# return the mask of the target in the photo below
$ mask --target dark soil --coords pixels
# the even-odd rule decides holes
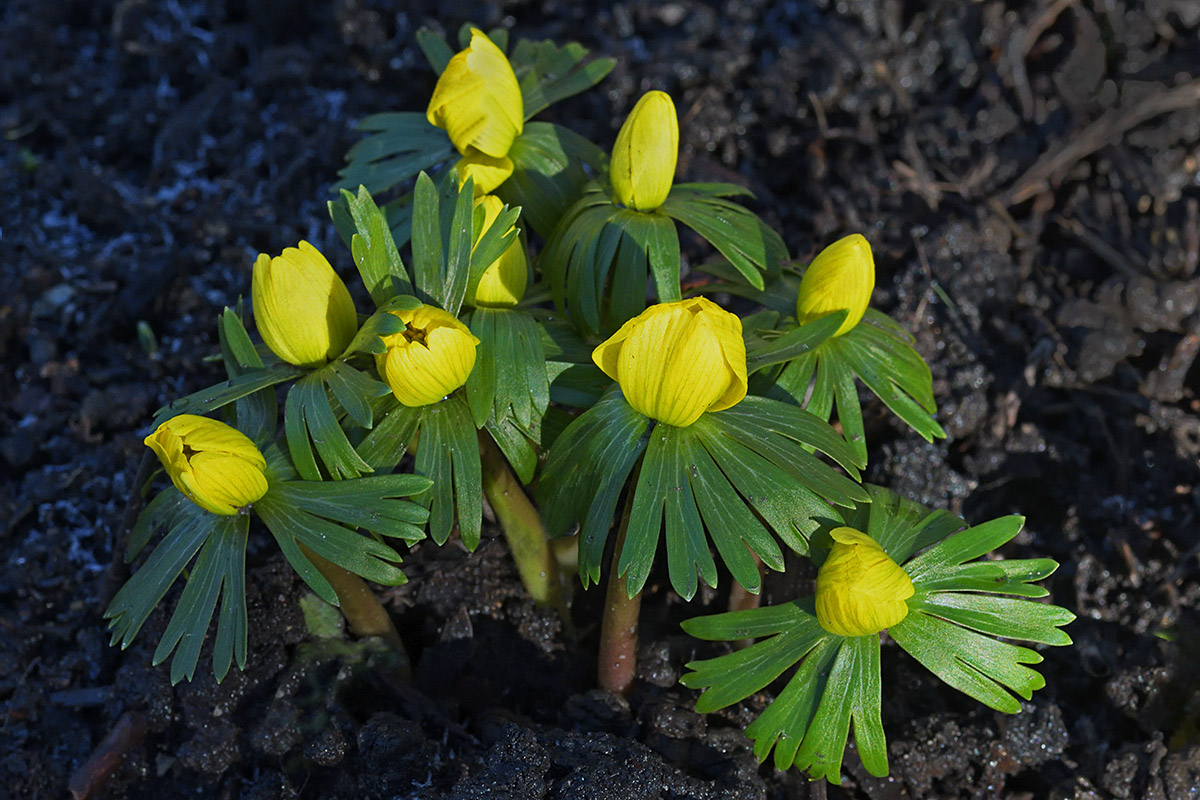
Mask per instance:
[[[692,712],[693,693],[675,685],[685,660],[717,651],[680,633],[678,620],[724,607],[725,592],[710,592],[687,607],[653,578],[644,604],[641,676],[628,703],[593,689],[596,591],[577,597],[578,641],[525,597],[501,539],[487,538],[475,555],[422,543],[405,560],[411,583],[385,594],[418,665],[415,685],[397,688],[382,680],[368,645],[310,638],[298,602],[303,586],[261,539],[248,555],[252,624],[249,667],[218,686],[207,676],[176,687],[149,660],[166,615],[156,615],[128,652],[110,649],[100,614],[123,574],[118,556],[151,412],[160,404],[216,380],[214,315],[248,291],[252,257],[310,239],[349,274],[353,270],[324,210],[329,187],[364,114],[424,108],[434,80],[413,41],[419,25],[500,24],[527,38],[575,39],[620,63],[602,87],[546,113],[607,146],[637,93],[665,88],[679,104],[685,178],[743,182],[801,260],[840,234],[861,230],[873,241],[879,272],[875,303],[912,329],[932,367],[947,441],[929,445],[897,426],[875,401],[867,405],[872,480],[976,521],[1020,511],[1030,522],[1004,556],[1051,555],[1063,565],[1047,583],[1054,601],[1075,611],[1074,647],[1045,650],[1047,684],[1017,717],[996,714],[942,685],[895,647],[884,648],[885,704],[892,778],[870,779],[850,753],[840,797],[1194,798],[1200,795],[1200,538],[1198,534],[1200,411],[1191,364],[1200,344],[1200,7],[1194,0],[725,2],[617,3],[599,10],[565,2],[392,4],[384,0],[7,0],[0,11],[0,362],[7,380],[0,404],[0,797],[55,798],[111,730],[137,744],[94,797],[821,798],[826,787],[756,763],[740,730],[768,696],[705,718]],[[798,580],[769,579],[767,602],[789,600]],[[692,261],[707,253],[685,240]]]

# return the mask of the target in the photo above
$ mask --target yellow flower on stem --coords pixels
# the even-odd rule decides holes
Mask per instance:
[[[480,29],[472,28],[469,46],[452,57],[439,78],[427,110],[427,119],[433,125],[446,130],[452,142],[462,155],[470,157],[477,153],[496,159],[505,159],[514,140],[523,131],[524,107],[519,83],[505,54]]]
[[[268,484],[264,473],[266,463],[261,453],[249,438],[231,426],[206,417],[184,414],[164,422],[143,441],[157,455],[175,486],[187,497],[202,508],[215,514],[231,516],[258,500],[268,491]]]
[[[821,628],[836,635],[850,637],[873,635],[902,621],[908,614],[907,599],[914,595],[914,587],[908,575],[873,539],[852,528],[838,527],[831,532],[834,544],[826,560],[818,572],[816,594],[816,615]]]
[[[518,236],[497,260],[490,264],[475,287],[468,287],[466,301],[471,305],[483,307],[511,307],[516,305],[524,295],[528,278],[528,268],[526,252]],[[482,206],[485,214],[483,226],[476,234],[476,245],[502,212],[504,204],[499,198],[492,195],[486,195],[475,201],[476,208]]]
[[[406,324],[406,330],[381,338],[387,349],[386,353],[376,356],[377,371],[391,389],[399,402],[406,406],[415,407],[436,403],[463,385],[474,367],[479,341],[463,323],[447,312],[434,306],[422,305],[414,309],[392,312]]]
[[[638,211],[654,211],[666,200],[673,183],[678,153],[679,133],[676,109],[669,95],[661,91],[650,91],[642,96],[632,110],[619,131],[610,162],[610,177],[616,200],[622,205]]]
[[[865,314],[874,286],[875,270],[871,248],[867,240],[860,234],[852,234],[833,243],[820,252],[804,273],[798,293],[797,318],[801,325],[835,311],[848,310],[848,315],[834,335],[839,336],[854,328]]]
[[[301,241],[298,248],[286,248],[281,255],[273,258],[261,253],[255,262],[252,275],[252,302],[258,331],[269,348],[283,361],[300,366],[317,366],[340,354],[347,347],[357,331],[357,318],[352,299],[345,285],[322,254],[306,241]]]
[[[717,411],[731,407],[743,399],[747,390],[746,355],[740,319],[704,297],[654,305],[626,323],[611,337],[592,352],[593,360],[605,374],[618,382],[627,402],[638,412],[666,424],[682,427],[692,424],[706,411]]]

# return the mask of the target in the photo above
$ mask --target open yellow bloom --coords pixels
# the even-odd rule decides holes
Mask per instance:
[[[867,240],[860,234],[853,234],[837,241],[820,252],[804,273],[798,293],[797,318],[802,325],[834,311],[847,310],[849,314],[833,336],[839,336],[854,328],[865,314],[874,285],[875,270],[871,248]]]
[[[621,127],[614,146],[610,164],[610,178],[617,202],[629,208],[640,211],[654,211],[665,201],[673,184],[678,153],[679,134],[676,110],[669,95],[661,91],[649,91],[641,97]]]
[[[252,277],[252,300],[257,329],[268,347],[283,361],[300,366],[320,365],[343,352],[357,331],[357,319],[352,299],[345,285],[322,254],[306,241],[301,241],[298,248],[286,248],[280,256],[272,258],[263,253],[259,255],[254,265]]]
[[[401,404],[412,408],[438,402],[464,384],[474,367],[479,340],[467,327],[451,314],[434,306],[422,305],[416,309],[394,312],[407,326],[407,330],[381,338],[387,348],[387,353],[375,356],[378,371]]]
[[[528,276],[527,255],[518,236],[497,260],[488,267],[475,287],[468,287],[466,300],[469,304],[482,307],[511,307],[517,304],[525,292]],[[476,200],[476,207],[482,206],[485,214],[483,226],[476,234],[476,245],[485,232],[491,227],[503,209],[504,202],[492,195],[486,195]]]
[[[480,30],[472,28],[470,44],[451,59],[439,78],[427,110],[427,119],[433,125],[446,130],[452,142],[462,155],[469,156],[475,151],[498,160],[506,157],[514,139],[523,131],[524,109],[519,83],[505,54]]]
[[[593,351],[591,358],[604,373],[618,382],[627,401],[638,412],[666,424],[682,427],[692,424],[706,411],[717,411],[731,407],[743,399],[747,390],[746,355],[740,319],[704,297],[654,305],[626,323],[610,338]]]
[[[840,636],[855,637],[875,634],[902,621],[907,615],[908,607],[905,601],[914,594],[913,584],[906,572],[870,537],[849,527],[839,527],[830,532],[835,542],[817,577],[816,613],[819,624],[827,631]]]
[[[234,428],[216,420],[195,415],[183,414],[164,422],[143,441],[160,459],[173,483],[185,496],[204,509],[216,514],[231,516],[262,497],[269,490],[264,471],[266,463],[261,453],[249,438]]]

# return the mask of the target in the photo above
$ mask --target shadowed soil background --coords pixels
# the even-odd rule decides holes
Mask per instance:
[[[682,635],[678,620],[724,608],[730,578],[686,607],[655,574],[646,588],[639,679],[628,702],[592,689],[600,592],[576,593],[577,640],[526,598],[502,540],[490,529],[476,554],[423,542],[405,556],[409,585],[383,593],[417,664],[414,686],[390,687],[372,667],[378,654],[351,638],[312,636],[299,604],[304,588],[260,530],[247,555],[251,623],[249,667],[217,686],[209,675],[175,687],[149,660],[179,586],[126,653],[108,647],[101,612],[126,573],[120,558],[152,410],[219,379],[214,318],[248,290],[252,258],[309,239],[348,277],[354,269],[324,210],[357,119],[380,110],[424,110],[435,80],[413,40],[420,25],[505,25],[518,37],[576,40],[619,63],[601,87],[543,114],[609,147],[621,120],[644,89],[669,90],[681,114],[680,178],[741,182],[801,261],[838,236],[859,230],[874,244],[878,274],[874,303],[913,331],[931,367],[947,441],[929,445],[895,423],[875,399],[864,395],[871,480],[975,522],[1019,511],[1029,527],[1001,552],[1008,557],[1052,556],[1063,565],[1046,583],[1054,601],[1076,612],[1074,647],[1044,649],[1047,684],[1017,717],[997,714],[944,686],[895,646],[884,647],[884,710],[892,778],[871,779],[848,753],[843,787],[828,787],[829,798],[1194,798],[1200,795],[1200,535],[1198,531],[1200,415],[1192,363],[1200,346],[1200,5],[1193,0],[627,2],[594,9],[570,2],[390,3],[383,0],[7,0],[0,16],[0,798],[59,798],[95,749],[129,752],[103,785],[73,784],[82,796],[150,798],[790,798],[825,797],[825,786],[757,764],[741,731],[773,694],[704,717],[691,711],[695,694],[676,685],[683,662],[722,651]],[[766,603],[811,590],[812,570],[797,558],[786,576],[767,577]],[[711,255],[696,239],[684,239],[685,262]]]

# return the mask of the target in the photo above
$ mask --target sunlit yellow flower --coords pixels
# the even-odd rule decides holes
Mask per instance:
[[[490,307],[513,307],[519,302],[526,288],[528,275],[527,255],[518,236],[497,260],[488,267],[481,277],[476,287],[468,287],[467,302],[475,306]],[[476,243],[493,224],[504,207],[503,201],[492,195],[486,195],[476,200],[476,207],[482,206],[485,214],[483,226],[476,234]]]
[[[704,298],[654,305],[626,323],[610,338],[593,351],[592,358],[604,373],[618,382],[628,403],[640,413],[670,425],[682,427],[692,424],[706,411],[718,411],[731,407],[743,399],[747,390],[746,356],[740,318]]]
[[[492,192],[511,176],[514,169],[513,163],[509,157],[494,158],[473,150],[455,164],[460,191],[469,177],[474,180],[474,195],[478,197]]]
[[[912,581],[902,568],[891,559],[873,539],[852,528],[840,527],[831,532],[834,544],[817,577],[816,600],[816,613],[819,624],[827,631],[840,636],[855,637],[875,634],[902,621],[907,616],[908,607],[905,601],[915,593]]]
[[[860,234],[853,234],[837,241],[820,252],[804,273],[798,293],[797,310],[798,321],[803,324],[835,311],[848,310],[848,316],[833,336],[839,336],[854,328],[862,318],[868,306],[874,285],[875,271],[871,248],[867,240]]]
[[[524,109],[520,86],[505,54],[480,30],[472,28],[470,44],[451,59],[439,78],[427,110],[427,119],[432,125],[445,129],[456,148],[464,155],[470,155],[474,151],[498,159],[506,156],[514,140],[523,131]]]
[[[673,184],[678,152],[679,134],[676,110],[669,95],[661,91],[649,91],[641,97],[621,127],[614,146],[610,166],[610,177],[617,202],[631,209],[642,211],[654,211],[665,201]]]
[[[173,483],[185,496],[207,511],[222,515],[234,515],[262,497],[269,490],[264,471],[266,463],[261,453],[250,439],[239,431],[219,421],[200,416],[183,414],[164,422],[143,441],[160,459]]]
[[[292,364],[304,366],[320,365],[343,352],[356,333],[357,320],[353,302],[345,285],[322,254],[308,242],[301,241],[298,248],[286,248],[280,256],[273,258],[261,253],[254,264],[252,279],[252,300],[257,329],[269,348],[281,359]]]
[[[478,340],[464,324],[446,311],[430,305],[422,305],[415,309],[391,312],[408,325],[405,331],[381,338],[387,348],[386,354],[376,356],[378,371],[401,404],[412,407],[423,406],[438,402],[464,384],[474,367]]]

